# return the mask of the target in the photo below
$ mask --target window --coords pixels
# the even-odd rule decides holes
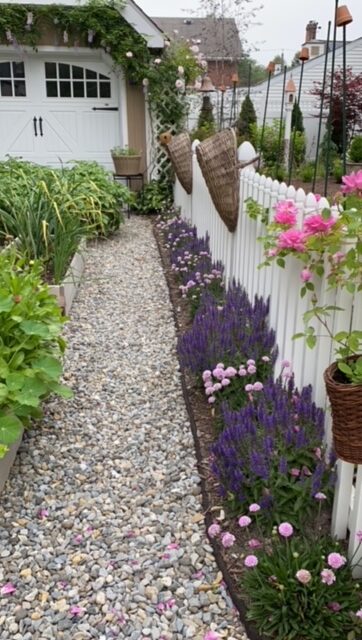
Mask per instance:
[[[25,73],[24,62],[12,62],[0,62],[0,97],[26,97]]]
[[[45,62],[46,94],[48,98],[87,98],[92,99],[103,98],[111,98],[111,82],[109,77],[105,75],[89,69],[85,69],[81,66],[52,62]]]
[[[315,57],[320,55],[320,50],[319,46],[311,46],[311,57]]]

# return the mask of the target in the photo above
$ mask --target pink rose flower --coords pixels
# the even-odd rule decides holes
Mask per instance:
[[[328,556],[327,561],[329,566],[333,569],[338,569],[345,565],[347,561],[345,557],[338,553],[330,553]]]
[[[278,238],[277,245],[279,249],[292,250],[299,252],[305,252],[305,243],[306,237],[305,233],[299,230],[292,228],[280,234]]]
[[[341,610],[342,606],[337,602],[331,602],[327,604],[327,606],[330,610],[334,612],[338,612]]]
[[[256,503],[252,503],[249,507],[249,512],[255,513],[259,511],[260,511],[261,508],[259,504]]]
[[[253,568],[257,566],[258,564],[258,558],[254,555],[249,555],[245,557],[244,561],[244,565],[248,568]]]
[[[251,384],[246,384],[244,388],[247,393],[249,393],[253,391],[253,385]]]
[[[259,391],[263,390],[263,385],[262,383],[257,381],[253,385],[253,391]]]
[[[205,370],[202,375],[202,378],[204,382],[209,381],[212,375],[211,371],[209,370]]]
[[[241,516],[238,521],[239,526],[243,528],[248,526],[250,525],[252,521],[250,517],[246,515],[242,516]]]
[[[222,534],[221,538],[221,542],[224,548],[230,548],[235,542],[235,536],[232,534],[228,532],[226,532]]]
[[[252,364],[248,366],[247,372],[252,375],[256,373],[257,369],[256,369],[255,365],[252,365]]]
[[[312,279],[313,275],[311,271],[309,269],[305,268],[306,269],[303,269],[300,275],[301,280],[304,282],[308,282]]]
[[[362,609],[360,609],[354,614],[360,619],[362,619]]]
[[[319,233],[328,233],[333,225],[336,223],[336,219],[334,217],[324,218],[319,214],[308,215],[304,220],[303,229],[307,235],[313,235]]]
[[[228,378],[224,378],[221,382],[222,387],[225,387],[229,385],[230,383],[230,379]]]
[[[290,471],[290,475],[293,477],[299,477],[300,475],[300,470],[296,468],[292,468]]]
[[[274,222],[278,224],[292,226],[296,224],[297,217],[297,209],[293,201],[287,200],[277,203],[275,209]]]
[[[347,194],[356,191],[362,190],[362,169],[357,172],[353,172],[349,175],[343,176],[342,179],[343,184],[342,189],[343,193]]]
[[[322,583],[326,584],[326,585],[330,586],[335,582],[336,578],[335,574],[331,569],[327,569],[327,568],[322,570],[320,574]]]
[[[283,537],[287,538],[293,535],[294,530],[291,524],[287,522],[283,522],[285,523],[281,523],[278,528],[279,534]]]
[[[225,376],[230,377],[235,377],[237,374],[237,370],[233,367],[227,367],[225,370]]]
[[[308,584],[311,581],[312,577],[311,573],[307,570],[303,569],[300,570],[299,569],[295,575],[295,576],[300,583],[304,585]]]

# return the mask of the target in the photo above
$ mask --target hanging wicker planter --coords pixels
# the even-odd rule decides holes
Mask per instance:
[[[332,428],[334,447],[337,457],[345,461],[355,464],[362,464],[362,384],[356,385],[345,383],[344,375],[339,370],[335,362],[328,367],[324,373],[324,378],[328,397],[330,401],[332,414]],[[359,355],[352,358],[357,359]]]
[[[188,133],[181,133],[171,138],[171,139],[167,144],[167,148],[171,162],[173,166],[178,179],[182,186],[188,194],[192,194],[192,153],[191,140]]]
[[[230,232],[234,232],[237,226],[239,207],[239,198],[240,176],[237,155],[236,137],[235,132],[231,129],[226,129],[205,140],[197,146],[196,151],[197,156],[200,167],[208,188],[213,202],[221,218]]]

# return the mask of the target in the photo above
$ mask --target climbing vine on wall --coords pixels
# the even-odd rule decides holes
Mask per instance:
[[[48,5],[33,5],[7,4],[1,5],[0,20],[0,43],[16,49],[21,54],[24,46],[30,46],[35,49],[39,46],[45,33],[54,35],[54,44],[59,46],[101,48],[111,56],[116,67],[121,67],[131,82],[147,85],[148,97],[151,110],[157,115],[157,119],[166,127],[172,126],[175,131],[180,130],[186,113],[186,102],[184,98],[184,88],[201,73],[201,56],[186,45],[171,45],[166,40],[165,50],[151,52],[148,48],[146,39],[136,32],[128,22],[122,17],[121,12],[125,4],[122,0],[89,0],[85,5],[67,6],[54,4]],[[166,91],[168,100],[163,99]]]

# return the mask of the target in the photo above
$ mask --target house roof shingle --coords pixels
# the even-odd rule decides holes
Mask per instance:
[[[152,19],[165,34],[172,40],[187,40],[192,44],[197,44],[207,60],[218,59],[228,59],[237,60],[242,57],[242,49],[237,26],[233,18],[226,18],[220,19],[212,17],[200,18],[196,18],[192,17],[188,18],[153,17]]]

